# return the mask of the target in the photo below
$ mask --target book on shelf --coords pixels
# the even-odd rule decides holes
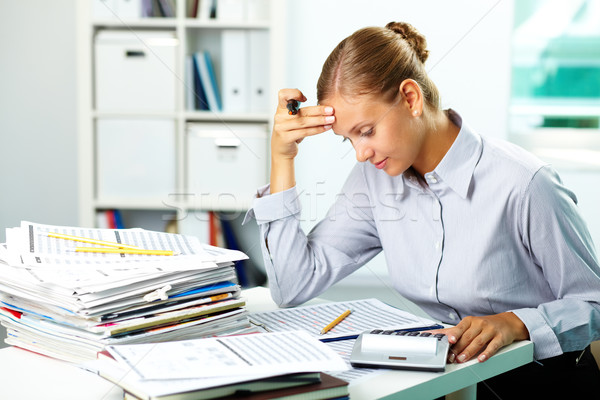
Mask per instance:
[[[167,18],[171,18],[175,17],[175,13],[176,7],[175,0],[136,0],[142,2],[142,17],[146,18],[159,17]]]
[[[121,211],[117,209],[110,209],[108,210],[100,210],[96,212],[96,224],[98,228],[111,229],[123,229],[124,227],[123,219]]]
[[[209,110],[209,106],[205,91],[204,86],[201,79],[200,70],[198,55],[194,54],[189,56],[191,61],[190,69],[190,74],[191,78],[187,87],[187,90],[192,94],[187,96],[192,98],[194,102],[190,102],[191,108],[198,110]]]
[[[213,19],[225,21],[233,21],[237,22],[248,21],[266,21],[269,16],[269,0],[190,0],[188,4],[187,16],[191,18],[195,18],[204,20]]]
[[[220,91],[218,86],[210,53],[206,51],[194,53],[193,57],[196,67],[195,72],[198,76],[199,84],[197,88],[197,91],[201,97],[200,88],[206,97],[206,104],[208,104],[208,109],[212,111],[222,111],[222,105]]]

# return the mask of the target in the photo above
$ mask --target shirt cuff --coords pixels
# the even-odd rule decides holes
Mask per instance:
[[[536,308],[524,308],[511,311],[520,318],[528,330],[530,339],[534,344],[534,359],[539,360],[556,356],[562,354],[563,352],[559,342],[555,334],[542,315]]]
[[[285,218],[294,215],[299,214],[301,210],[301,206],[296,187],[280,192],[274,194],[270,194],[270,185],[266,185],[258,189],[257,194],[253,201],[253,206],[246,214],[243,224],[247,222],[250,218],[254,218],[259,225],[271,222],[272,221]]]

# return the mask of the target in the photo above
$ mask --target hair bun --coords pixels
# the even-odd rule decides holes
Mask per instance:
[[[408,43],[415,52],[420,61],[423,63],[427,60],[429,53],[427,49],[427,43],[425,37],[415,28],[411,24],[404,22],[391,22],[386,25],[387,30],[389,29],[398,34]]]

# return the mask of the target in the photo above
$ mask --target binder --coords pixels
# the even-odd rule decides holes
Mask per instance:
[[[192,62],[192,71],[193,83],[191,86],[192,95],[193,99],[193,108],[197,110],[209,110],[209,105],[204,86],[202,82],[201,75],[200,65],[202,62],[202,56],[199,52],[191,56]]]
[[[185,104],[187,110],[196,110],[196,100],[195,92],[196,94],[195,85],[195,68],[193,59],[193,55],[186,55],[185,62],[185,71],[184,69],[185,77],[185,88],[184,86],[185,94]]]
[[[225,21],[244,21],[246,18],[246,0],[217,0],[216,11],[216,16],[218,20]]]
[[[269,0],[247,0],[246,19],[251,22],[256,21],[269,21]]]
[[[264,30],[253,30],[248,32],[249,76],[249,112],[268,112],[270,108],[269,105],[269,94],[268,85],[269,79],[268,68],[264,68],[264,61],[269,59],[269,33]]]
[[[222,54],[222,73],[223,95],[223,110],[226,112],[247,112],[249,103],[248,82],[248,76],[249,72],[248,68],[247,35],[243,30],[224,29],[221,34]]]
[[[204,52],[197,53],[195,58],[198,65],[199,76],[201,82],[201,86],[204,90],[209,109],[213,111],[222,111],[222,103],[210,55],[208,51],[202,51]]]
[[[142,16],[142,0],[116,0],[116,11],[118,14],[119,18],[124,19],[136,19]]]

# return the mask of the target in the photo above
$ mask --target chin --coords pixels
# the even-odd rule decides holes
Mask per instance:
[[[402,174],[406,171],[404,170],[400,170],[393,168],[385,168],[383,171],[390,176],[394,177]]]

